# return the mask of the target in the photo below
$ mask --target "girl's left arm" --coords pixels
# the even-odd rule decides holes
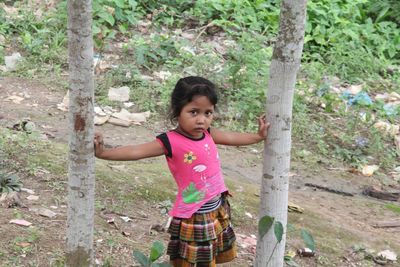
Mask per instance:
[[[266,139],[267,135],[267,131],[270,124],[266,120],[264,115],[258,119],[259,128],[257,133],[247,133],[231,132],[221,131],[215,128],[211,128],[211,135],[215,143],[218,144],[234,146],[238,146],[254,144],[262,141]]]

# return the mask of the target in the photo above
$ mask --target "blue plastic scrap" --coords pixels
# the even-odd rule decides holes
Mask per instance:
[[[372,100],[366,92],[360,92],[355,95],[352,95],[350,92],[346,91],[342,93],[342,98],[347,99],[347,103],[350,105],[355,105],[368,106],[372,104],[373,102]]]

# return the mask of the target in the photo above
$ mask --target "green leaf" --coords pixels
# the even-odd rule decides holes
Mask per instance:
[[[129,5],[132,9],[133,11],[137,6],[137,1],[133,0],[130,0],[128,1]]]
[[[312,236],[307,230],[303,229],[301,229],[301,236],[306,246],[313,251],[315,251],[315,242]]]
[[[276,221],[274,225],[274,232],[276,239],[277,237],[278,243],[281,242],[283,236],[284,230],[282,223],[280,221]]]
[[[390,6],[387,6],[381,10],[377,17],[375,21],[376,23],[378,22],[385,17],[387,13],[390,9]]]
[[[142,267],[149,267],[151,262],[150,262],[149,258],[146,257],[142,252],[135,250],[133,253],[133,255],[135,258],[139,263]]]
[[[110,14],[104,11],[103,12],[99,12],[98,15],[98,16],[104,20],[112,26],[114,26],[115,22],[115,21],[114,17]]]
[[[125,7],[125,0],[114,0],[114,3],[119,7],[122,9]]]
[[[128,26],[125,24],[122,24],[118,25],[118,28],[121,33],[126,34],[128,29]]]
[[[151,248],[150,257],[150,261],[152,262],[156,261],[159,257],[161,257],[164,251],[164,246],[161,242],[157,241],[155,242],[154,242]]]
[[[274,222],[274,218],[267,215],[264,215],[259,221],[258,225],[259,235],[261,239],[262,239],[272,226],[273,222]]]
[[[94,22],[92,26],[93,35],[95,35],[101,32],[101,30]]]

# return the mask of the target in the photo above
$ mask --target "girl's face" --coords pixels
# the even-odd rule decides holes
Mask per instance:
[[[178,118],[178,127],[183,133],[192,138],[196,138],[197,139],[203,137],[203,132],[209,128],[213,119],[214,111],[214,105],[209,101],[208,97],[204,96],[194,96],[192,101],[185,105],[182,109]]]

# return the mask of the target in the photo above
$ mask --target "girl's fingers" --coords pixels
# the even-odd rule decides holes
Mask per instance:
[[[96,147],[97,147],[104,144],[103,137],[101,133],[95,133],[94,138],[94,143]]]

